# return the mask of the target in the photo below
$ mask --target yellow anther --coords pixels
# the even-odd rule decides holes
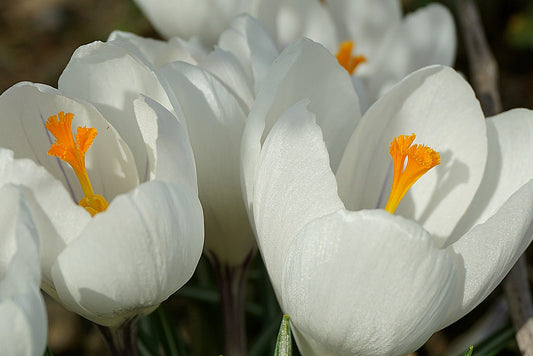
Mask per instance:
[[[401,200],[410,188],[418,179],[432,168],[440,163],[440,154],[428,146],[416,144],[412,145],[416,136],[413,134],[409,136],[403,135],[394,138],[390,144],[389,151],[393,161],[394,166],[393,181],[391,190],[388,201],[386,205],[385,210],[393,214]],[[404,163],[407,158],[407,164]]]
[[[45,125],[48,130],[52,133],[56,140],[49,149],[48,154],[59,158],[70,164],[74,171],[79,181],[85,197],[80,200],[79,205],[84,207],[90,212],[92,216],[107,209],[108,204],[104,198],[100,195],[94,194],[87,172],[85,164],[85,154],[92,143],[98,131],[94,128],[78,127],[74,140],[71,129],[71,123],[75,114],[69,113],[59,112],[58,115],[53,115],[48,118]]]
[[[361,55],[356,56],[352,56],[352,51],[355,44],[351,41],[342,42],[336,55],[336,57],[340,65],[344,67],[349,73],[351,76],[359,64],[366,62],[366,57]]]

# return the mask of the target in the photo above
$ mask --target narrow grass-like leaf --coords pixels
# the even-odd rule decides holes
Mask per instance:
[[[156,311],[142,319],[140,323],[138,346],[143,356],[159,355],[172,356],[188,356],[186,349],[179,337],[175,327],[168,317],[163,307],[161,305]]]
[[[285,314],[282,319],[276,343],[276,347],[274,352],[274,356],[292,356],[292,340],[289,319],[289,315]]]
[[[473,350],[473,346],[471,345],[468,350],[467,350],[461,355],[464,356],[472,356]]]
[[[514,330],[511,324],[496,332],[480,344],[475,346],[476,351],[474,356],[493,356],[497,355],[500,351],[507,347],[514,339]]]

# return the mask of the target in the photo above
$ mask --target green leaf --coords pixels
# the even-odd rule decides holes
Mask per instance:
[[[140,321],[138,344],[141,355],[146,356],[160,355],[173,356],[187,356],[188,354],[182,342],[178,336],[176,328],[168,317],[163,307],[161,305],[156,311],[145,317]]]
[[[476,356],[494,356],[507,347],[510,343],[514,341],[514,337],[515,333],[513,327],[509,323],[509,325],[496,332],[487,339],[478,345],[476,345]]]
[[[48,346],[47,346],[43,355],[44,356],[53,356],[53,355]]]
[[[289,319],[289,315],[285,314],[282,319],[276,343],[276,347],[274,352],[274,356],[292,356],[292,340]]]
[[[461,355],[464,356],[471,356],[473,352],[473,345],[471,345],[468,350],[467,350]]]

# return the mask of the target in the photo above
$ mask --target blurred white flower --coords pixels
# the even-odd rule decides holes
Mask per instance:
[[[229,1],[184,0],[135,0],[159,32],[168,38],[178,36],[187,39],[195,37],[207,45],[213,45],[234,16],[246,12],[257,18],[275,40],[280,50],[301,37],[307,37],[324,45],[333,55],[342,52],[345,58],[339,61],[354,74],[354,84],[361,98],[361,105],[364,112],[379,97],[394,84],[413,71],[431,64],[453,65],[456,48],[456,36],[454,22],[450,11],[442,5],[435,3],[402,17],[401,2],[397,0],[236,0]],[[366,59],[359,67],[349,65],[353,56]]]
[[[103,81],[82,89],[87,96],[95,95],[119,102],[122,106],[101,105],[97,107],[79,97],[66,85],[59,90],[44,85],[25,82],[14,85],[0,96],[0,111],[5,119],[0,122],[0,147],[8,148],[0,151],[0,184],[11,183],[23,186],[32,199],[27,199],[41,242],[42,288],[69,309],[103,326],[118,326],[128,319],[150,312],[184,284],[192,275],[200,257],[203,243],[203,217],[198,197],[194,159],[185,128],[169,111],[152,99],[139,95],[135,85],[150,85],[150,71],[120,79],[131,84],[128,90],[118,93],[114,82]],[[117,71],[128,69],[116,66],[116,54],[97,58]]]
[[[330,75],[318,79],[321,83],[310,88],[306,74],[312,71],[310,58],[319,57],[324,50],[308,41],[301,41],[288,49],[274,64],[266,85],[270,88],[256,97],[243,138],[243,173],[249,209],[255,225],[259,247],[283,312],[290,315],[298,345],[303,355],[404,355],[420,347],[432,334],[468,313],[496,287],[531,241],[533,225],[533,166],[529,163],[533,157],[533,111],[518,109],[485,119],[471,88],[461,76],[447,67],[435,66],[419,70],[401,81],[371,107],[362,118],[345,109],[348,88]],[[395,136],[416,134],[416,143],[427,144],[440,153],[441,164],[433,168],[415,183],[396,208],[387,205],[387,195],[396,196],[399,188],[414,182],[413,177],[401,178],[392,190],[394,166],[389,153],[389,144]],[[391,153],[401,153],[396,167],[404,168],[403,155],[408,153],[406,172],[413,173],[411,165],[425,170],[439,161],[433,151],[419,146],[407,148],[414,137],[404,136],[391,146]],[[337,123],[359,120],[348,141]]]
[[[43,355],[46,345],[47,331],[47,320],[44,302],[40,292],[41,272],[39,266],[39,242],[36,230],[28,207],[20,189],[11,185],[5,185],[0,188],[0,194],[2,201],[0,208],[0,312],[2,317],[0,321],[0,342],[3,354],[16,356],[29,355],[39,356]]]

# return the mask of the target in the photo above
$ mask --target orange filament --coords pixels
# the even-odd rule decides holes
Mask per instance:
[[[351,41],[346,41],[341,43],[338,53],[337,52],[336,57],[340,65],[344,67],[348,72],[351,76],[359,64],[366,62],[366,57],[361,55],[357,56],[352,56],[352,51],[355,44]]]
[[[108,204],[104,198],[100,195],[94,194],[87,172],[85,164],[85,154],[92,143],[98,131],[94,128],[78,127],[75,136],[75,141],[72,134],[71,125],[74,115],[70,113],[59,112],[58,115],[53,115],[48,118],[45,125],[47,129],[51,132],[56,139],[48,151],[48,155],[57,157],[71,165],[80,183],[82,189],[85,195],[78,204],[86,209],[92,216],[107,209]]]
[[[384,209],[392,214],[395,211],[401,200],[410,188],[418,179],[432,168],[440,163],[440,154],[428,146],[416,144],[412,145],[416,135],[412,133],[410,136],[402,135],[394,138],[390,144],[389,151],[393,161],[394,169],[392,186],[388,201]],[[407,157],[407,164],[404,163]]]

